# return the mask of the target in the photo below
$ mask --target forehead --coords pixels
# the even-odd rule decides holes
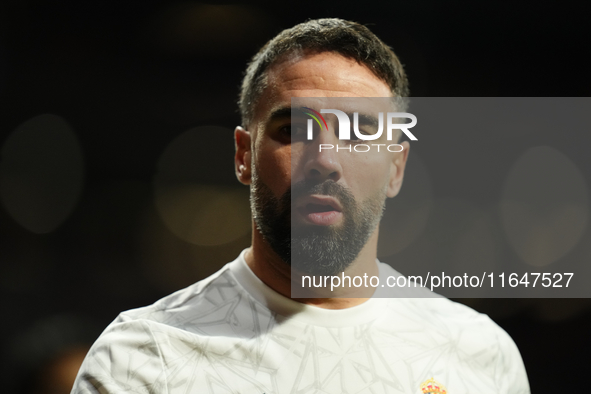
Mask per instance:
[[[354,60],[333,52],[323,52],[311,54],[294,54],[274,65],[267,71],[267,85],[262,94],[255,109],[255,123],[264,122],[267,116],[278,108],[290,107],[292,97],[393,97],[388,85],[374,74],[368,67]]]

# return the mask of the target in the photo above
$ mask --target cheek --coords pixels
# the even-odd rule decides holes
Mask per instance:
[[[273,146],[273,143],[262,143],[256,147],[254,163],[257,174],[262,182],[274,191],[277,196],[281,195],[290,187],[291,177],[291,150],[289,145]]]
[[[389,181],[390,169],[389,160],[387,155],[375,154],[365,156],[356,158],[359,160],[352,160],[347,167],[343,169],[350,175],[347,177],[352,185],[359,193],[364,198],[380,193],[385,192]]]

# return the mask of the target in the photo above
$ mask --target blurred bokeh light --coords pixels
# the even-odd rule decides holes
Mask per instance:
[[[232,145],[232,131],[226,128],[214,126],[204,126],[189,130],[176,138],[168,145],[159,160],[157,172],[154,178],[154,192],[155,204],[162,220],[173,233],[183,240],[197,245],[208,246],[223,245],[246,235],[250,230],[250,213],[248,201],[248,188],[242,187],[237,183],[234,187],[220,185],[221,181],[212,170],[223,167],[230,169],[233,162],[229,156],[224,163],[223,158],[210,154],[224,143]]]
[[[249,189],[236,181],[233,172],[233,156],[231,148],[233,144],[233,132],[228,128],[216,126],[201,126],[189,130],[174,138],[166,147],[160,156],[152,184],[153,188],[154,210],[149,209],[144,212],[142,230],[138,236],[140,256],[146,277],[157,287],[170,291],[186,286],[213,273],[222,266],[236,257],[250,243],[251,221],[249,202]]]
[[[155,191],[156,205],[162,219],[169,229],[180,238],[193,244],[205,246],[213,246],[226,244],[246,235],[250,230],[250,214],[248,202],[248,190],[226,187],[227,188],[197,185],[186,185],[173,188],[159,188]]]
[[[566,156],[554,148],[547,146],[540,146],[528,150],[516,162],[508,175],[504,185],[500,208],[502,223],[508,241],[523,261],[531,266],[542,267],[553,263],[569,252],[579,241],[587,226],[589,214],[589,194],[585,179],[575,164]]]

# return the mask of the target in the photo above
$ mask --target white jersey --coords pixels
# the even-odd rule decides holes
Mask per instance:
[[[105,330],[90,350],[79,372],[72,393],[79,394],[138,393],[165,394],[220,393],[261,394],[310,393],[396,393],[421,394],[426,392],[454,394],[530,393],[527,377],[519,352],[509,336],[485,315],[444,298],[372,298],[358,306],[339,310],[329,310],[299,303],[277,293],[261,282],[246,264],[243,254],[210,277],[160,300],[151,306],[124,312]],[[386,264],[380,263],[380,280],[399,274]]]

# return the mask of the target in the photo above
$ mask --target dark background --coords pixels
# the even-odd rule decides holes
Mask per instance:
[[[317,1],[312,6],[285,2],[206,4],[162,1],[3,1],[0,3],[0,147],[24,122],[43,114],[59,115],[77,135],[82,161],[71,161],[83,171],[78,195],[74,186],[71,193],[75,202],[50,231],[23,226],[17,216],[0,207],[0,295],[2,296],[0,348],[2,350],[3,392],[16,393],[30,381],[29,375],[64,347],[91,342],[120,311],[153,303],[155,300],[207,276],[232,259],[249,244],[249,233],[239,230],[220,245],[184,241],[159,217],[155,199],[160,184],[170,185],[176,169],[179,179],[199,185],[193,195],[210,202],[218,193],[226,193],[227,201],[243,201],[238,215],[233,210],[208,219],[213,225],[243,227],[244,223],[233,222],[249,208],[246,199],[231,200],[245,192],[234,178],[232,129],[240,123],[235,104],[244,65],[260,46],[280,30],[310,18],[339,17],[367,24],[381,38],[392,46],[405,65],[414,97],[589,96],[589,6],[574,2],[489,2],[449,1],[388,2],[376,7],[364,3]],[[591,365],[586,355],[590,349],[591,310],[586,299],[512,300],[512,299],[462,300],[483,313],[487,313],[508,332],[521,350],[534,394],[557,392],[573,387],[586,375]],[[35,211],[35,204],[48,204],[40,185],[31,200],[25,192],[22,199],[22,210]],[[444,182],[434,182],[435,196],[453,196],[458,191]],[[578,161],[581,171],[589,176],[588,161]],[[579,146],[580,159],[587,157],[585,146]],[[425,161],[434,171],[440,163]],[[6,171],[6,144],[2,152]],[[203,126],[221,127],[186,131]],[[557,132],[556,141],[566,137]]]

